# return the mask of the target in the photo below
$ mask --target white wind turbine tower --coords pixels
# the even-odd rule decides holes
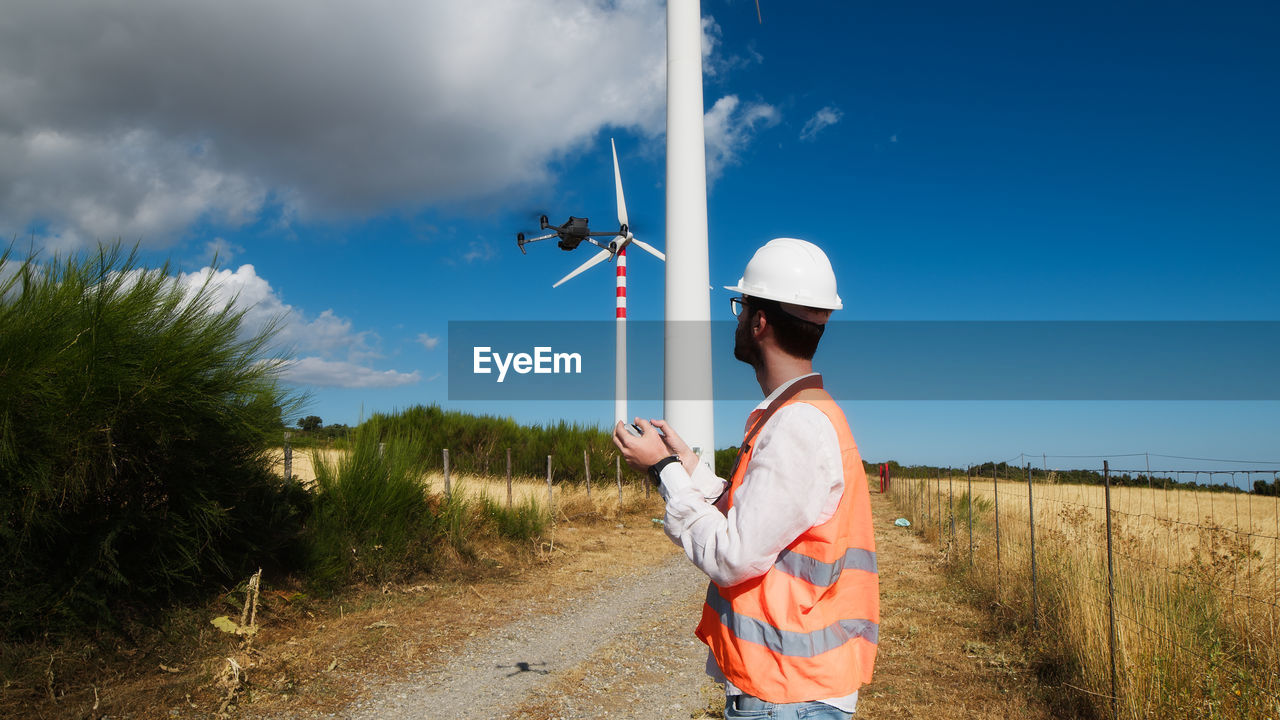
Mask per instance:
[[[700,456],[702,463],[714,468],[714,422],[712,394],[708,241],[700,0],[667,0],[667,107],[666,246],[672,260],[666,263],[664,369],[664,414],[667,421]]]
[[[627,412],[626,309],[626,289],[627,285],[626,252],[628,246],[634,244],[665,262],[665,255],[648,244],[635,238],[630,230],[615,144],[611,138],[619,233],[617,237],[586,262],[555,283],[552,287],[557,287],[595,265],[607,259],[616,258],[616,364],[615,387],[615,421],[630,422]]]

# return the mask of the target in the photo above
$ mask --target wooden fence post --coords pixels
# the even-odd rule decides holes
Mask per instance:
[[[286,483],[291,482],[292,478],[292,450],[290,442],[291,433],[285,431],[284,436],[284,445],[283,449],[284,457],[284,479]]]
[[[442,450],[443,460],[443,469],[445,489],[446,496],[451,496],[451,481],[450,472],[449,451],[447,448]]]
[[[553,501],[552,478],[552,455],[547,455],[547,477],[548,499],[548,512],[554,519],[554,514],[552,511]]]
[[[940,548],[943,544],[945,534],[944,529],[945,517],[941,510],[941,474],[939,470],[937,477],[937,481],[936,500],[935,505],[938,509],[939,533],[939,542]]]
[[[507,498],[507,506],[509,510],[512,506],[512,470],[511,449],[509,446],[506,450],[506,476]]]
[[[929,524],[921,529],[923,534],[927,535],[927,530],[931,525],[933,515],[932,500],[932,494],[928,492],[928,480],[926,476],[924,480],[925,510],[924,516]]]
[[[589,459],[589,450],[584,449],[583,456],[584,454],[584,468],[586,487],[586,492],[589,505],[591,500],[591,483]]]
[[[622,481],[621,477],[620,456],[615,456],[616,474],[616,478],[618,493],[619,513],[621,514],[623,503]]]

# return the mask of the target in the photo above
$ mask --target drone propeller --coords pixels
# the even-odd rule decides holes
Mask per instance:
[[[595,255],[590,259],[554,284],[553,288],[557,287],[581,273],[599,263],[612,257],[614,253],[607,248],[605,248]]]

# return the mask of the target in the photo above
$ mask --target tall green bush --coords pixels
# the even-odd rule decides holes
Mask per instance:
[[[210,286],[190,293],[180,288],[167,266],[149,270],[117,246],[86,256],[41,263],[32,257],[17,263],[7,251],[0,259],[0,564],[0,630],[12,635],[109,622],[122,607],[149,606],[250,573],[253,568],[289,552],[299,532],[303,492],[283,486],[272,473],[266,452],[294,398],[277,382],[283,359],[269,353],[270,329],[246,337],[242,310],[217,306]]]
[[[384,582],[402,580],[436,569],[447,548],[456,559],[475,560],[475,541],[496,537],[519,541],[533,540],[540,535],[551,518],[536,500],[529,498],[509,508],[484,495],[469,496],[460,477],[455,477],[449,494],[441,484],[431,488],[426,476],[433,454],[427,434],[406,432],[404,425],[377,414],[353,431],[349,452],[333,456],[318,452],[312,457],[316,475],[314,502],[307,528],[311,580],[322,588],[332,589],[350,582]]]
[[[351,580],[382,581],[429,567],[436,541],[448,531],[443,527],[452,514],[449,507],[436,507],[423,480],[426,455],[422,438],[385,431],[376,418],[362,425],[354,434],[350,451],[331,460],[318,453],[312,462],[316,473],[315,498],[308,526],[308,543],[313,578],[321,584],[333,586]]]

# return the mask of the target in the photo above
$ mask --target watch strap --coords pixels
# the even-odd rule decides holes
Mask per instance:
[[[660,484],[661,480],[660,476],[663,469],[674,462],[679,462],[679,455],[672,455],[659,460],[648,468],[648,472],[650,479],[655,485]]]

